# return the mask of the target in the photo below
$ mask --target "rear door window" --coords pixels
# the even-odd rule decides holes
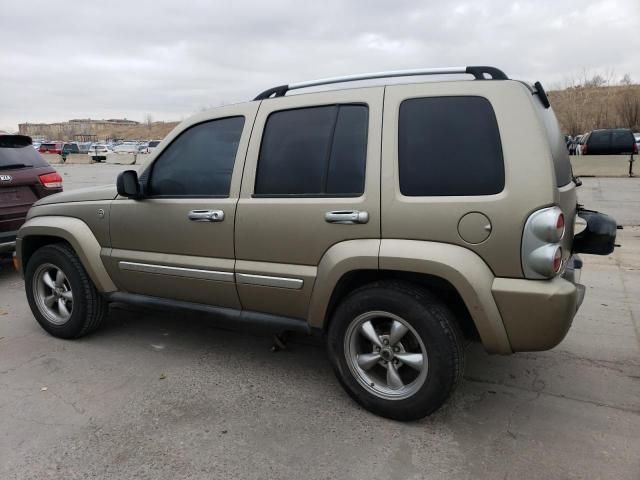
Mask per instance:
[[[398,134],[399,177],[401,193],[406,196],[463,196],[496,194],[504,190],[505,178],[502,148],[496,117],[490,102],[486,98],[475,96],[453,96],[416,98],[403,101],[400,107]]]
[[[595,131],[590,134],[588,141],[588,146],[595,148],[607,148],[610,144],[610,131]]]
[[[269,117],[265,126],[257,167],[255,190],[255,195],[278,196],[302,195],[319,196],[360,196],[364,191],[368,122],[368,108],[364,105],[351,105],[347,104],[304,108],[274,112]]]

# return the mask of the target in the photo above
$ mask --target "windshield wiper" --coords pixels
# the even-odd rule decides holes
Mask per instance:
[[[14,164],[10,164],[4,165],[0,164],[0,170],[11,169],[15,169],[24,168],[28,167],[28,165],[20,163],[12,163]]]

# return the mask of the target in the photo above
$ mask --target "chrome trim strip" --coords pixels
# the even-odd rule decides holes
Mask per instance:
[[[8,242],[0,243],[0,251],[9,250],[14,249],[16,246],[16,241],[12,241]]]
[[[238,283],[264,286],[298,290],[302,288],[304,283],[303,279],[268,276],[252,274],[236,273],[236,280]]]
[[[148,273],[169,275],[188,278],[194,278],[227,282],[234,282],[234,272],[227,272],[187,268],[148,264],[132,262],[121,261],[118,263],[120,270],[127,270]]]

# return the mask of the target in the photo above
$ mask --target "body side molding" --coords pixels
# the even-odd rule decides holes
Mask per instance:
[[[121,270],[127,270],[148,273],[169,275],[181,277],[194,278],[227,282],[234,282],[234,272],[228,272],[178,267],[164,265],[140,263],[136,262],[121,261],[117,263]]]

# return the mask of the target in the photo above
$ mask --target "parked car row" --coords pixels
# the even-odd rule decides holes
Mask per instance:
[[[144,154],[151,153],[159,144],[162,140],[152,140],[148,141],[122,141],[115,143],[71,142],[57,141],[42,141],[32,143],[33,148],[42,154],[54,154],[58,155],[77,154],[87,154],[99,160],[104,160],[108,154]]]
[[[631,129],[617,128],[615,129],[598,129],[575,137],[565,136],[566,143],[570,155],[607,155],[630,154],[638,154],[640,147],[640,133],[633,133]]]

